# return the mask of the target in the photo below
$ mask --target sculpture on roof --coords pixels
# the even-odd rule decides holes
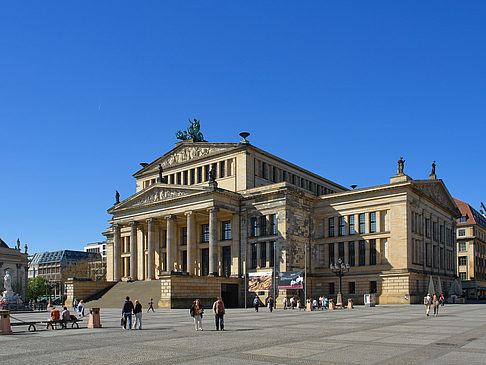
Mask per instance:
[[[120,195],[118,191],[119,190],[116,190],[115,195],[115,204],[119,204],[120,202]]]
[[[431,175],[435,175],[436,161],[433,161],[432,166],[432,168]]]
[[[17,249],[20,250],[20,240],[18,237],[17,242]]]
[[[177,131],[176,136],[177,139],[184,140],[192,139],[195,142],[200,142],[204,141],[204,139],[203,135],[200,131],[200,121],[194,118],[192,122],[190,118],[189,119],[190,125],[191,126],[187,128],[187,131]]]
[[[400,158],[397,163],[397,174],[403,174],[404,166],[405,159],[404,161],[402,156],[401,158],[400,156]]]

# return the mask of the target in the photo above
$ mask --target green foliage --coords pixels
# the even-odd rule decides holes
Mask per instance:
[[[28,295],[29,299],[35,300],[36,299],[47,294],[48,292],[48,286],[47,284],[48,280],[42,277],[37,277],[35,278],[29,278],[28,281]]]

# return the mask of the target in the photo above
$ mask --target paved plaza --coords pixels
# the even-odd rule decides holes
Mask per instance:
[[[159,310],[155,313],[144,313],[143,323],[144,329],[127,331],[120,328],[120,309],[101,309],[103,329],[86,329],[87,322],[82,322],[81,329],[55,330],[40,330],[34,333],[27,332],[25,327],[13,327],[15,334],[0,336],[0,354],[1,364],[222,364],[426,364],[486,364],[486,304],[468,304],[464,305],[446,305],[438,317],[426,317],[424,307],[419,305],[407,306],[380,306],[373,308],[358,307],[353,310],[303,312],[288,310],[278,310],[270,313],[264,308],[257,314],[251,309],[229,309],[225,318],[225,332],[215,331],[214,321],[208,309],[203,319],[204,332],[196,332],[188,310]],[[48,313],[13,314],[25,320],[46,319]]]

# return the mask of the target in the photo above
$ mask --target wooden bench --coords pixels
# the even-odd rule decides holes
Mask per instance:
[[[61,324],[61,329],[66,328],[68,323],[71,323],[71,328],[75,328],[79,329],[79,324],[77,323],[83,321],[80,319],[71,319],[67,321],[61,320],[51,320],[47,321],[39,322],[40,323],[46,324],[46,329],[49,329],[50,326],[53,329],[57,328],[57,324]]]
[[[12,322],[11,321],[10,326],[21,326],[25,325],[28,326],[28,331],[31,332],[37,331],[36,324],[43,323],[39,321],[30,321],[28,322]]]

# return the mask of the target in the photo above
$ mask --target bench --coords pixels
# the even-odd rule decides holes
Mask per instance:
[[[37,330],[36,328],[36,324],[43,323],[39,321],[30,321],[28,322],[14,322],[10,323],[10,326],[17,326],[28,325],[28,330],[29,332],[33,332]]]
[[[79,329],[79,324],[77,323],[83,321],[80,319],[75,319],[71,318],[70,320],[66,321],[59,319],[61,320],[51,320],[40,322],[39,323],[47,324],[46,325],[46,329],[49,329],[50,326],[52,329],[57,328],[57,324],[61,324],[61,329],[66,328],[68,323],[71,323],[71,328],[75,328]]]

